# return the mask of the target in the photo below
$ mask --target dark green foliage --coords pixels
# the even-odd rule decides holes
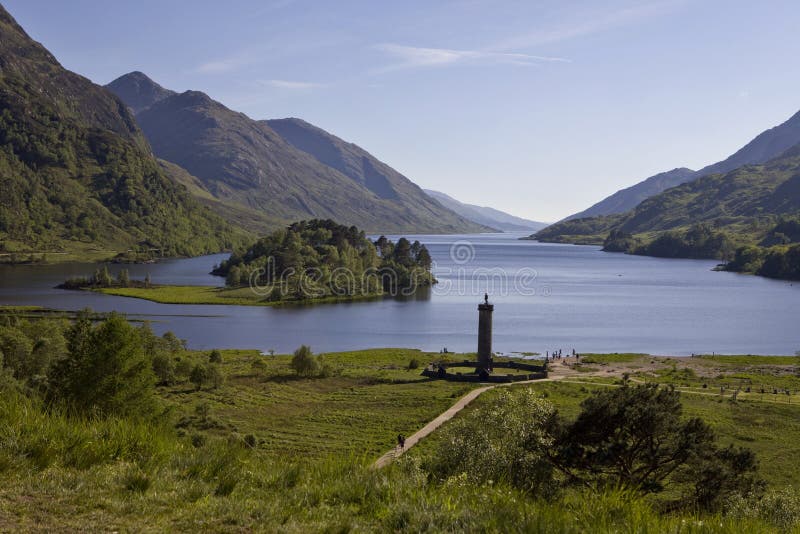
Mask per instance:
[[[755,273],[766,277],[795,280],[800,280],[800,244],[796,244],[788,247],[774,247],[767,250],[766,255],[761,266]]]
[[[209,376],[208,369],[205,365],[197,364],[192,369],[189,375],[189,379],[195,386],[198,391],[208,382]]]
[[[759,244],[763,246],[782,245],[800,242],[800,218],[781,218],[775,226]]]
[[[46,320],[26,321],[12,317],[4,318],[4,324],[0,324],[0,368],[10,373],[16,379],[31,386],[38,388],[46,385],[46,378],[51,364],[65,355],[67,351],[66,342],[64,335],[65,322],[53,320]]]
[[[651,242],[636,248],[629,252],[636,254],[670,258],[723,259],[729,258],[733,255],[734,247],[730,237],[725,233],[713,230],[709,226],[702,224],[693,226],[684,232],[671,231],[662,233]]]
[[[598,391],[582,402],[580,414],[574,422],[563,427],[556,440],[554,462],[573,482],[618,484],[648,493],[657,493],[669,488],[674,491],[680,488],[684,495],[679,505],[697,506],[708,510],[716,507],[720,500],[733,493],[746,494],[763,490],[763,483],[755,475],[757,464],[752,451],[731,448],[719,449],[712,429],[699,418],[683,419],[679,393],[672,388],[662,388],[655,384],[631,386],[627,382],[621,387]]]
[[[147,355],[143,338],[148,332],[134,328],[120,315],[112,314],[109,318],[95,327],[86,314],[78,318],[67,333],[68,355],[54,365],[51,375],[51,399],[65,402],[78,412],[106,415],[113,414],[147,417],[154,413],[156,403],[154,393],[155,376],[153,372],[152,355]]]
[[[213,349],[209,354],[209,362],[212,363],[221,363],[222,361],[222,355],[220,351],[216,349]]]
[[[221,372],[218,366],[214,364],[207,365],[207,381],[213,389],[217,389],[224,384],[224,376]]]
[[[631,252],[639,247],[640,243],[632,234],[621,231],[622,230],[613,229],[603,243],[603,250],[609,252]]]
[[[172,359],[169,355],[161,353],[154,356],[152,364],[154,373],[157,379],[158,385],[170,385],[174,383],[176,379],[175,365]]]
[[[294,352],[291,362],[291,367],[299,376],[306,377],[310,377],[319,374],[321,367],[317,357],[314,356],[310,348],[310,347],[303,345]]]
[[[733,259],[726,264],[725,268],[730,271],[737,272],[747,272],[754,273],[760,270],[766,254],[763,248],[755,246],[745,246],[737,249]]]
[[[214,270],[214,274],[225,276],[228,286],[250,285],[270,300],[297,300],[326,297],[346,297],[375,295],[383,293],[395,294],[435,283],[430,271],[431,259],[426,247],[418,242],[411,243],[403,237],[395,244],[382,236],[374,245],[367,239],[364,233],[353,226],[347,227],[330,220],[312,220],[295,223],[260,240],[244,252],[235,253]]]
[[[83,78],[62,68],[46,50],[31,40],[3,9],[0,24],[0,62],[3,66],[3,75],[0,79],[0,201],[0,240],[10,250],[84,250],[89,243],[117,250],[131,248],[157,249],[159,255],[195,255],[233,247],[242,238],[224,222],[201,208],[182,189],[163,175],[129,112],[113,95]]]

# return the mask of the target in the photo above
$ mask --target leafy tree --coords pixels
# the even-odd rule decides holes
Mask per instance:
[[[189,379],[194,366],[193,367],[192,363],[188,360],[183,359],[176,356],[174,369],[175,373],[176,379],[182,380]]]
[[[580,414],[574,422],[563,426],[556,441],[556,453],[551,455],[554,464],[573,481],[621,485],[649,493],[662,491],[668,484],[681,486],[690,496],[688,504],[709,507],[733,491],[751,491],[760,487],[755,474],[756,464],[751,452],[740,449],[718,449],[712,429],[699,418],[683,419],[679,393],[672,388],[662,388],[655,384],[632,386],[626,383],[621,387],[597,392],[582,402]]]
[[[82,314],[68,332],[68,355],[55,366],[51,378],[51,394],[53,398],[64,401],[80,412],[105,415],[114,414],[137,416],[146,416],[153,413],[156,403],[154,393],[155,376],[153,372],[151,357],[146,354],[141,334],[120,315],[114,314],[94,328],[87,314]]]
[[[208,380],[208,370],[206,366],[200,364],[196,364],[192,369],[189,376],[189,380],[195,385],[198,391],[199,391]]]
[[[217,365],[212,364],[207,367],[207,382],[210,383],[213,389],[217,389],[224,384],[224,376]]]
[[[222,356],[221,352],[217,349],[213,349],[209,354],[209,362],[212,363],[221,363],[222,361]]]
[[[174,383],[176,378],[175,367],[172,359],[167,354],[156,354],[153,358],[153,370],[157,378],[159,384],[166,385],[170,385]]]
[[[293,370],[300,376],[309,377],[316,375],[320,369],[320,365],[309,346],[303,345],[294,352],[290,365]]]
[[[167,331],[162,337],[167,349],[174,354],[179,352],[184,349],[186,342],[177,337],[173,332]]]
[[[118,274],[117,279],[117,283],[122,287],[128,287],[130,284],[130,278],[129,273],[127,269],[121,269]]]
[[[469,482],[480,485],[495,481],[505,481],[527,491],[548,492],[554,488],[553,469],[546,451],[553,446],[552,428],[556,422],[556,412],[551,403],[540,397],[530,388],[518,392],[502,391],[488,406],[471,411],[457,419],[446,428],[436,454],[429,461],[428,469],[434,478],[444,481],[451,477],[464,476]]]

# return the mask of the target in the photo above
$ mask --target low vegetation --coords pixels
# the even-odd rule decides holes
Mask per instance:
[[[0,524],[4,528],[34,528],[140,530],[221,530],[276,529],[284,531],[351,530],[436,531],[471,530],[553,532],[604,531],[769,531],[795,528],[800,517],[800,495],[792,488],[800,479],[791,459],[796,457],[797,405],[741,400],[720,400],[715,396],[633,383],[647,371],[635,368],[651,357],[621,354],[605,363],[598,354],[595,366],[630,366],[631,382],[619,388],[581,373],[579,383],[558,382],[500,388],[478,398],[476,404],[388,468],[373,471],[369,465],[394,444],[397,434],[411,435],[470,389],[471,385],[427,380],[414,368],[442,356],[408,349],[388,349],[315,355],[310,347],[300,347],[295,355],[263,355],[256,351],[189,351],[175,335],[154,336],[146,326],[132,327],[121,316],[29,319],[10,313],[0,316],[0,351],[3,363],[0,384]],[[701,382],[705,375],[755,373],[761,367],[790,375],[796,359],[764,360],[747,369],[745,359],[687,358],[699,370],[691,380]],[[645,453],[633,437],[657,435],[656,457]],[[652,374],[652,382],[668,383],[675,374]]]

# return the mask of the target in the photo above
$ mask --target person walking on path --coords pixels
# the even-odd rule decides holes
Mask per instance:
[[[401,451],[404,450],[405,442],[405,437],[401,434],[399,434],[397,438],[398,444],[398,446]]]

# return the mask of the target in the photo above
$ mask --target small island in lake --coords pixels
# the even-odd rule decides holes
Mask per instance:
[[[294,223],[259,240],[245,250],[234,252],[229,259],[214,267],[212,273],[225,278],[225,287],[156,285],[148,278],[143,281],[131,280],[124,269],[115,279],[104,266],[91,277],[70,279],[58,287],[66,289],[86,289],[119,296],[141,298],[161,303],[186,304],[273,305],[291,303],[313,303],[364,300],[389,296],[406,296],[414,294],[419,288],[429,287],[437,282],[431,272],[432,260],[427,248],[416,241],[401,238],[394,242],[382,236],[374,242],[366,237],[365,232],[353,226],[340,225],[330,220],[311,220]]]

